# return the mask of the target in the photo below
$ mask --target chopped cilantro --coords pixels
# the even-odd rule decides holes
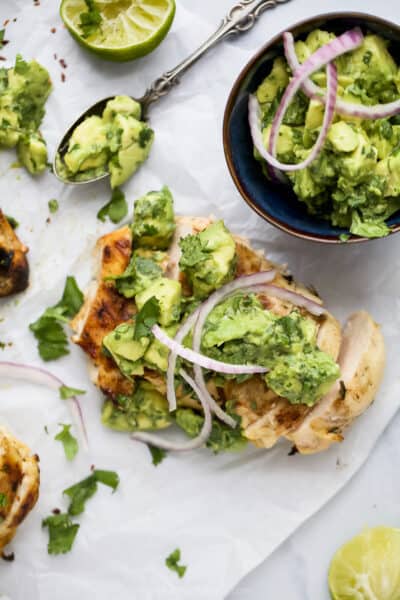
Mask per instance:
[[[79,448],[77,439],[73,436],[70,432],[71,425],[62,424],[58,424],[62,427],[62,430],[56,435],[54,439],[63,443],[64,451],[67,460],[73,460],[77,453]]]
[[[162,462],[167,455],[167,454],[166,450],[160,448],[152,445],[148,444],[148,447],[152,457],[152,463],[155,467],[156,466]]]
[[[160,309],[158,300],[153,296],[144,304],[142,308],[137,314],[135,318],[135,326],[134,339],[139,340],[145,337],[147,338],[151,336],[151,328],[157,323],[160,313]]]
[[[187,566],[181,565],[178,564],[181,559],[181,551],[177,548],[166,558],[165,563],[168,568],[172,571],[176,572],[179,578],[182,578],[185,574]]]
[[[52,199],[48,201],[48,206],[50,213],[54,214],[55,213],[58,211],[59,205],[57,200],[56,199]]]
[[[102,17],[94,0],[84,0],[88,10],[80,14],[80,21],[79,25],[82,31],[82,37],[86,39],[98,31],[102,22]]]
[[[85,509],[85,502],[94,495],[98,488],[98,483],[101,483],[110,487],[115,491],[119,484],[119,475],[113,471],[98,470],[94,470],[92,474],[88,477],[66,489],[63,493],[69,497],[71,501],[67,512],[71,515],[77,515],[82,513]]]
[[[23,75],[27,73],[29,70],[29,64],[24,60],[20,54],[17,54],[16,59],[14,70],[17,74]]]
[[[43,360],[47,361],[56,359],[69,353],[68,346],[68,340],[61,323],[67,323],[79,310],[83,302],[83,295],[78,287],[74,277],[68,276],[66,282],[61,300],[55,306],[47,308],[41,317],[28,326],[38,341],[38,350],[40,355]]]
[[[340,234],[339,237],[340,241],[343,242],[347,242],[350,237],[350,235],[348,234]]]
[[[5,215],[6,218],[11,227],[14,229],[18,228],[19,224],[19,223],[16,219],[9,215]]]
[[[8,503],[8,498],[6,494],[2,493],[0,493],[0,507],[6,507]]]
[[[49,531],[48,553],[56,555],[66,553],[70,551],[80,526],[79,524],[74,524],[67,513],[61,513],[54,515],[48,517],[42,521],[42,527],[48,527]]]
[[[5,33],[5,29],[1,29],[3,30],[0,30],[0,50],[2,50],[4,46],[5,41],[4,39]]]
[[[63,385],[59,387],[59,390],[60,398],[64,400],[65,400],[77,395],[82,395],[86,393],[86,391],[75,388],[70,387]]]
[[[1,350],[5,349],[6,345],[6,344],[5,342],[1,342],[0,340],[0,348]]]
[[[148,143],[151,139],[154,133],[152,129],[148,127],[145,127],[140,131],[138,141],[139,145],[141,148],[145,148]]]
[[[107,217],[115,224],[119,223],[128,213],[128,208],[124,193],[118,188],[115,188],[112,193],[111,200],[105,205],[101,208],[96,217],[104,223]]]

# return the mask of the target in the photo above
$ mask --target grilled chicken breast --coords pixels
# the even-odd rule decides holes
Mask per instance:
[[[20,442],[7,431],[1,427],[0,435],[0,553],[12,539],[16,532],[17,528],[34,506],[38,497],[40,476],[37,456],[32,456],[29,448]]]
[[[341,347],[340,364],[347,364],[345,357],[349,353],[355,357],[356,370],[343,375],[347,400],[340,405],[334,402],[329,394],[314,407],[309,407],[304,404],[292,404],[266,387],[264,380],[259,375],[241,383],[227,379],[223,388],[215,386],[212,378],[208,383],[209,391],[223,406],[227,400],[234,400],[236,413],[240,416],[244,435],[257,446],[270,448],[282,437],[290,439],[297,447],[300,452],[308,453],[325,449],[329,444],[342,438],[342,430],[369,405],[379,383],[383,362],[384,351],[382,338],[378,328],[366,313],[360,313],[361,317],[353,317],[345,329],[345,338],[343,344],[341,328],[337,320],[328,312],[320,317],[313,316],[304,309],[300,309],[302,315],[313,320],[318,329],[317,346],[337,361]],[[123,377],[113,360],[102,353],[102,338],[119,324],[133,316],[136,310],[133,301],[126,299],[118,294],[112,281],[105,280],[108,276],[121,274],[129,263],[132,239],[129,227],[124,227],[100,238],[96,248],[96,276],[90,287],[81,310],[72,322],[74,332],[73,341],[82,347],[90,358],[93,380],[107,396],[114,398],[119,394],[132,393],[135,384]],[[299,293],[322,305],[322,301],[315,292],[294,281],[285,269],[267,260],[261,252],[253,249],[246,240],[234,235],[237,257],[237,276],[275,268],[277,273],[273,283],[277,285]],[[168,263],[164,266],[167,277],[180,280],[185,288],[185,278],[179,270],[180,249],[178,240],[191,233],[196,233],[206,228],[212,220],[204,218],[177,217],[176,222],[176,231],[168,252]],[[355,393],[351,382],[365,380],[365,369],[371,369],[370,352],[357,362],[356,343],[353,339],[365,325],[362,344],[372,343],[379,356],[379,365],[371,375],[370,385],[361,389],[357,383]],[[259,298],[266,308],[281,316],[288,314],[296,307],[287,301],[259,294]],[[160,392],[165,394],[165,378],[156,371],[145,369],[144,377],[154,385]],[[182,396],[177,388],[178,404],[198,408],[198,403],[191,398]],[[343,382],[335,385],[336,392],[343,389]],[[322,433],[316,433],[316,424],[322,427]],[[361,397],[360,403],[353,400],[357,394]],[[336,417],[339,421],[333,426]],[[349,328],[354,332],[350,336]]]
[[[21,243],[18,237],[0,208],[0,297],[4,297],[16,293],[24,291],[27,287],[29,282],[29,268],[26,256],[28,248]]]

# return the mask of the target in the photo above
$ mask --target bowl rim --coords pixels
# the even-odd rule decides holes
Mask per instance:
[[[400,25],[381,17],[368,13],[349,11],[331,12],[323,13],[298,21],[271,37],[250,59],[241,70],[234,82],[225,105],[222,130],[224,154],[228,169],[236,187],[244,200],[259,216],[274,226],[288,234],[304,240],[328,244],[351,244],[382,239],[352,236],[344,243],[337,235],[331,236],[301,231],[294,226],[290,226],[261,209],[253,200],[247,191],[244,183],[239,177],[235,168],[229,138],[229,128],[231,115],[236,102],[239,91],[250,70],[260,60],[264,54],[282,38],[282,34],[288,30],[292,31],[317,21],[324,19],[328,20],[352,18],[380,24],[385,27],[395,29],[400,34]],[[400,231],[400,223],[391,227],[389,236]]]

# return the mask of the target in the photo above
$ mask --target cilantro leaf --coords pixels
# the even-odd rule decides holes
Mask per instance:
[[[64,448],[64,452],[67,460],[73,460],[77,453],[79,448],[77,439],[73,436],[70,432],[71,425],[59,424],[63,429],[57,434],[54,439],[62,442]]]
[[[112,471],[94,470],[91,475],[63,491],[63,493],[69,497],[71,501],[67,512],[71,515],[78,515],[85,511],[85,502],[89,499],[97,492],[98,486],[98,482],[110,487],[115,491],[119,484],[119,478],[118,474]]]
[[[148,447],[152,457],[152,463],[154,466],[158,466],[164,459],[167,455],[167,451],[158,447],[148,444],[147,445]]]
[[[96,469],[93,473],[95,477],[97,482],[102,483],[102,484],[112,488],[114,492],[119,484],[119,476],[115,471],[99,470]]]
[[[24,60],[20,54],[17,54],[14,69],[15,73],[22,75],[26,74],[29,70],[29,64]]]
[[[70,387],[63,385],[59,387],[59,390],[60,398],[64,400],[65,400],[77,395],[81,395],[86,394],[86,391],[75,388]]]
[[[42,521],[42,527],[48,527],[49,531],[48,553],[56,555],[66,553],[70,551],[80,526],[79,524],[74,524],[71,520],[68,514],[64,513],[50,516]]]
[[[69,354],[68,345],[68,340],[61,324],[53,318],[42,316],[36,321],[28,326],[38,341],[38,350],[41,357],[44,361],[48,361],[57,359],[65,355]]]
[[[88,9],[88,11],[80,14],[80,21],[79,25],[82,31],[82,37],[86,38],[93,34],[97,32],[102,22],[102,17],[94,0],[85,0],[85,3]]]
[[[175,571],[180,578],[184,577],[187,567],[188,566],[180,565],[178,564],[181,559],[181,551],[177,548],[166,558],[165,563],[168,568],[172,571]]]
[[[66,282],[61,300],[55,306],[47,308],[41,317],[28,326],[38,341],[38,348],[41,358],[46,361],[53,360],[69,353],[67,337],[60,322],[67,323],[79,310],[83,302],[83,295],[76,282],[74,277],[68,276]]]
[[[8,505],[8,498],[6,494],[2,493],[0,493],[0,508],[5,507]]]
[[[107,217],[115,224],[119,223],[128,213],[128,208],[124,193],[118,188],[114,188],[110,201],[100,209],[96,217],[104,223]]]
[[[18,228],[19,224],[19,223],[16,219],[9,215],[5,215],[6,218],[11,227],[14,229]]]
[[[57,200],[56,199],[52,199],[48,201],[48,206],[50,213],[54,214],[55,213],[58,211],[59,205]]]
[[[153,296],[145,303],[140,311],[136,314],[135,319],[135,326],[134,339],[139,340],[144,337],[151,337],[151,328],[157,323],[160,313],[160,309],[158,300]]]

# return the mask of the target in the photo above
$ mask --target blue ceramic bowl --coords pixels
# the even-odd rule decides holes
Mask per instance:
[[[349,234],[348,230],[332,226],[329,221],[320,219],[308,214],[304,203],[300,202],[290,187],[275,184],[268,180],[263,173],[260,165],[253,156],[253,147],[248,122],[248,97],[270,72],[273,60],[278,55],[283,55],[282,32],[265,45],[242,70],[233,87],[226,106],[224,118],[223,133],[225,157],[234,182],[245,201],[262,217],[273,225],[290,234],[308,240],[329,243],[341,243],[339,236],[343,234]],[[355,26],[360,26],[364,30],[373,31],[392,41],[391,50],[398,62],[400,61],[400,27],[394,24],[371,15],[356,13],[331,13],[317,16],[288,28],[296,37],[306,35],[311,31],[319,27],[328,29],[339,34]],[[400,210],[388,220],[392,234],[400,230]],[[357,242],[368,241],[368,238],[351,236],[347,242]]]

